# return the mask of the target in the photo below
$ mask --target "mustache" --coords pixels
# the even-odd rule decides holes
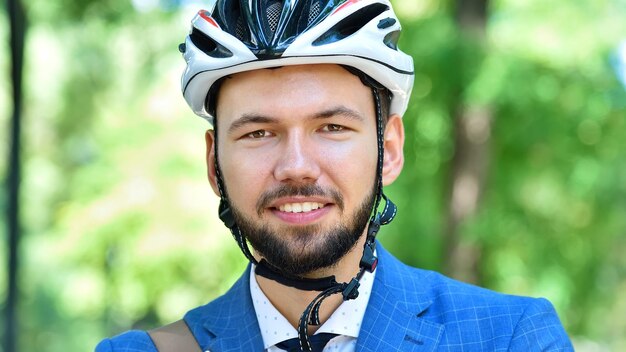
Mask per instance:
[[[313,197],[311,196],[330,198],[343,212],[344,206],[343,196],[337,191],[333,189],[325,189],[316,184],[296,185],[289,185],[285,184],[271,190],[264,192],[259,198],[256,204],[257,215],[261,216],[265,208],[269,207],[272,202],[278,198],[296,196]]]

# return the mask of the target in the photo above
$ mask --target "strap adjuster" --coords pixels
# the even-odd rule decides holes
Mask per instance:
[[[355,278],[351,278],[353,279],[347,284],[346,288],[342,291],[343,299],[344,301],[348,300],[355,299],[357,298],[359,294],[358,289],[360,285],[359,281]]]

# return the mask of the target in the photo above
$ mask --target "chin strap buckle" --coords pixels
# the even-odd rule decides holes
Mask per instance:
[[[368,242],[364,248],[363,255],[360,261],[360,266],[364,269],[371,273],[375,270],[378,263],[378,258],[374,255],[374,251],[375,243],[373,242]]]
[[[374,255],[375,247],[375,239],[377,234],[380,229],[380,214],[376,214],[374,218],[369,223],[366,241],[363,252],[360,262],[360,267],[369,272],[373,272],[378,264],[378,258]]]
[[[351,278],[353,279],[350,281],[342,292],[344,302],[345,301],[358,298],[359,293],[358,289],[360,285],[359,281],[355,278]]]

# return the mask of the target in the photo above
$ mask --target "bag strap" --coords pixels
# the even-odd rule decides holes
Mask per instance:
[[[183,318],[182,319],[168,325],[148,331],[149,334],[156,347],[159,352],[202,352],[198,343]]]

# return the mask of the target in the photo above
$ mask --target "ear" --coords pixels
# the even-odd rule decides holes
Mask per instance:
[[[214,130],[207,130],[205,133],[206,151],[206,155],[207,171],[208,179],[213,190],[215,194],[219,197],[220,195],[217,185],[217,179],[215,165],[215,146]]]
[[[385,128],[384,139],[384,156],[382,178],[383,176],[383,184],[386,186],[394,182],[399,175],[403,167],[404,161],[403,149],[404,141],[404,128],[402,120],[400,116],[396,114],[390,116]]]

